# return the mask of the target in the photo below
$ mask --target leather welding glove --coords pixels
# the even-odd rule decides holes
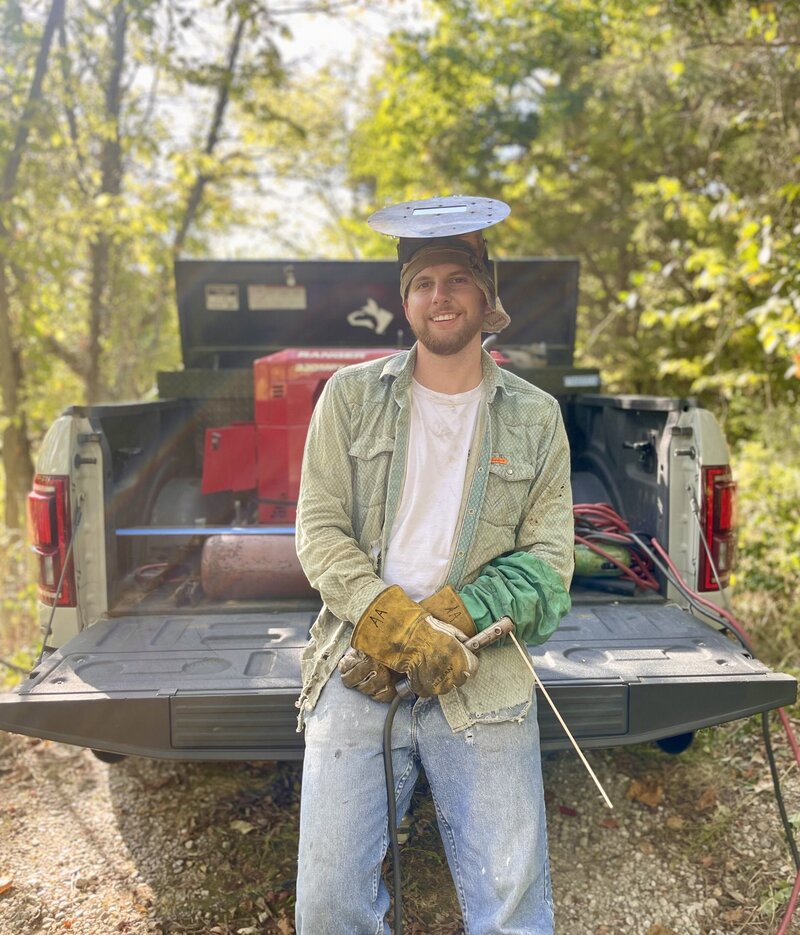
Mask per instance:
[[[402,677],[401,673],[395,672],[376,660],[351,646],[340,661],[338,666],[344,686],[358,690],[379,702],[390,703],[396,694],[395,684]],[[447,585],[429,597],[418,603],[436,618],[457,628],[468,638],[476,635],[477,631],[474,621],[457,593],[451,586]]]
[[[338,667],[344,685],[349,688],[355,689],[379,702],[390,703],[396,694],[396,683],[402,678],[402,674],[394,671],[376,660],[351,646],[339,662]]]
[[[396,683],[403,676],[351,646],[340,661],[338,667],[344,686],[357,690],[379,702],[390,703],[396,694]],[[418,603],[436,618],[457,628],[468,638],[476,635],[477,631],[474,621],[457,593],[451,586],[447,585],[429,597]]]
[[[469,639],[477,634],[477,629],[473,619],[459,595],[452,586],[446,585],[429,597],[419,602],[427,611],[440,620],[458,628]]]
[[[462,684],[477,671],[478,659],[462,644],[466,637],[460,630],[426,612],[425,608],[410,599],[403,589],[393,584],[374,599],[355,626],[350,645],[390,668],[406,675],[415,694],[424,697],[443,694]]]

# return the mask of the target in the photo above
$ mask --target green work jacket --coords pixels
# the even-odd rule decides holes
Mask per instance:
[[[573,569],[574,539],[568,443],[558,403],[553,397],[498,366],[487,352],[482,351],[484,396],[468,460],[459,519],[446,578],[441,583],[456,587],[480,630],[506,614],[514,620],[520,642],[537,643],[547,640],[571,605],[568,591]],[[381,577],[382,564],[403,490],[409,433],[410,391],[417,351],[413,348],[390,357],[343,368],[328,381],[315,408],[306,441],[297,514],[297,552],[306,575],[324,602],[301,658],[302,680],[298,729],[348,647],[353,626],[386,584]],[[484,648],[476,676],[439,699],[452,729],[461,731],[477,722],[522,719],[531,704],[533,678],[512,643]]]

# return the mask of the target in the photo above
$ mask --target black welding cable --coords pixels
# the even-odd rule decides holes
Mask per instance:
[[[649,557],[664,576],[688,601],[691,606],[706,617],[716,622],[725,630],[731,633],[743,648],[754,658],[756,654],[746,635],[741,628],[734,626],[721,611],[717,612],[702,601],[670,568],[655,551],[633,532],[626,533],[632,542]],[[797,886],[800,881],[800,857],[792,828],[787,815],[778,772],[771,743],[768,712],[762,712],[762,733],[773,782],[774,792],[786,838],[798,873],[787,913],[781,925],[780,932],[785,933],[795,904]],[[642,534],[647,538],[653,538],[646,534]],[[715,577],[719,580],[715,569]]]
[[[651,559],[672,585],[678,589],[695,609],[718,623],[727,631],[731,633],[748,653],[755,658],[755,650],[746,637],[735,628],[720,614],[715,613],[701,602],[695,600],[693,594],[680,580],[675,577],[653,549],[648,546],[634,533],[630,533],[630,537]],[[800,856],[792,827],[787,813],[778,771],[770,736],[770,729],[768,712],[762,712],[761,724],[764,743],[774,788],[774,792],[784,831],[796,868],[800,871]]]
[[[401,877],[394,776],[392,762],[392,730],[395,714],[401,702],[406,699],[412,700],[416,697],[407,678],[397,681],[395,688],[397,694],[390,704],[384,724],[383,739],[383,753],[386,784],[388,827],[391,847],[393,871],[394,907],[394,935],[402,935],[402,898]],[[513,631],[514,625],[510,618],[503,617],[480,633],[467,641],[467,648],[474,653]]]
[[[722,614],[705,604],[681,581],[670,570],[657,553],[640,538],[640,534],[632,532],[628,534],[630,538],[639,548],[645,552],[668,581],[683,594],[692,607],[702,614],[713,620],[726,630],[731,633],[749,654],[755,658],[755,651],[745,635],[737,630]]]
[[[780,780],[771,742],[768,712],[762,712],[762,731],[773,783],[776,793],[776,798],[782,822],[794,861],[796,870],[800,871],[800,856],[781,791]]]
[[[394,897],[394,935],[402,935],[402,896],[399,845],[397,830],[397,817],[394,776],[392,762],[392,726],[397,709],[405,696],[398,692],[389,707],[385,721],[383,735],[383,751],[387,798],[388,814],[388,828],[391,847]]]

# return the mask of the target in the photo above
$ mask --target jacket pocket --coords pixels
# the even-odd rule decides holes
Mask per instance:
[[[521,522],[525,505],[537,472],[535,466],[529,462],[518,459],[509,459],[504,463],[490,463],[487,479],[487,485],[481,512],[481,518],[494,526],[516,528]]]
[[[384,507],[388,472],[395,445],[395,438],[387,436],[365,435],[355,440],[349,450],[353,474],[353,490],[354,518],[357,534],[363,530],[368,512],[378,507]]]

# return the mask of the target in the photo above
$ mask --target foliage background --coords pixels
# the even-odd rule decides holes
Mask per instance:
[[[0,536],[0,561],[4,570],[0,656],[36,642],[30,616],[32,590],[19,527],[21,495],[37,443],[64,402],[148,396],[156,370],[180,365],[170,269],[174,256],[217,254],[250,224],[255,243],[237,251],[263,257],[268,243],[276,255],[378,256],[390,254],[393,244],[368,230],[364,218],[379,206],[402,199],[462,190],[502,198],[513,206],[510,219],[491,233],[495,255],[576,255],[582,262],[579,362],[601,367],[607,390],[696,396],[724,422],[739,482],[741,533],[736,605],[767,661],[798,671],[800,440],[796,414],[800,360],[800,9],[796,3],[741,0],[565,0],[556,4],[523,0],[420,0],[418,13],[378,45],[375,74],[366,85],[357,81],[359,49],[347,59],[323,48],[314,65],[287,69],[282,42],[296,25],[255,0],[122,0],[104,5],[68,0],[53,37],[39,101],[28,99],[45,26],[57,3],[5,0],[0,17],[0,170],[0,263],[5,279],[8,360],[0,354],[3,394],[0,430],[20,429],[28,447],[13,466],[7,433],[4,448],[6,524]],[[291,191],[323,221],[312,246],[293,239],[284,221]],[[359,2],[300,4],[332,17],[359,16]],[[270,192],[273,196],[253,228],[252,200]],[[10,187],[9,167],[19,158]]]

